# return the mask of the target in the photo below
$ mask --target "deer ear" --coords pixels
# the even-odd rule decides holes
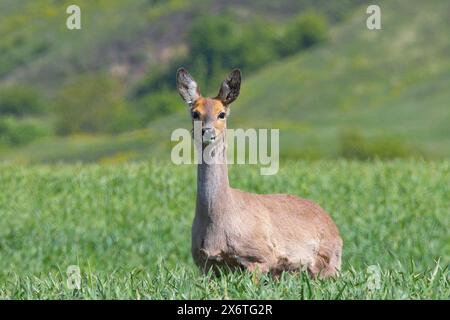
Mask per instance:
[[[176,75],[177,83],[177,87],[180,95],[186,103],[191,107],[200,96],[200,93],[197,84],[192,77],[187,71],[187,70],[183,68],[179,68],[177,71],[177,77]]]
[[[239,69],[234,69],[223,82],[220,89],[217,99],[221,100],[224,105],[228,105],[232,103],[238,96],[240,91],[241,79],[241,73]]]

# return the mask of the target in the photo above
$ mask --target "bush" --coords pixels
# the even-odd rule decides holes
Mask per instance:
[[[167,115],[175,112],[179,110],[182,106],[180,102],[181,101],[179,96],[174,90],[170,91],[163,90],[147,95],[135,103],[135,107],[139,118],[139,122],[141,125],[145,125],[151,121],[159,117]]]
[[[364,160],[368,158],[366,150],[365,140],[360,130],[356,129],[346,129],[341,131],[339,136],[340,142],[340,155],[345,158],[352,159],[360,159]]]
[[[404,158],[419,155],[419,152],[397,138],[391,138],[383,136],[375,137],[371,139],[366,139],[360,130],[352,128],[354,129],[346,129],[340,133],[340,145],[341,143],[340,155],[345,158],[352,159],[365,160],[377,158],[382,159]]]
[[[312,12],[300,15],[291,22],[287,27],[280,41],[279,46],[280,54],[284,56],[293,54],[303,49],[309,48],[309,47],[326,39],[328,30],[326,18],[322,15]]]
[[[11,86],[0,89],[0,115],[11,115],[15,116],[20,117],[27,115],[31,115],[43,113],[45,110],[45,105],[42,100],[38,92],[31,88],[24,86]]]
[[[206,72],[206,77],[207,79],[212,77],[216,68],[228,67],[232,64],[234,51],[237,44],[237,34],[233,22],[230,17],[225,16],[220,18],[208,15],[195,20],[187,34],[187,40],[190,47],[190,56],[198,60],[205,61],[207,67]]]
[[[0,145],[5,145],[10,147],[14,146],[18,146],[29,143],[34,140],[51,134],[51,129],[43,123],[36,120],[22,119],[18,119],[10,116],[0,118]]]
[[[277,34],[277,30],[267,20],[256,20],[244,25],[236,23],[232,17],[226,16],[220,18],[212,16],[205,16],[196,20],[192,25],[187,36],[187,40],[190,47],[189,60],[188,68],[189,66],[199,74],[199,82],[206,91],[211,90],[216,91],[217,81],[223,80],[224,75],[232,68],[240,67],[246,71],[253,71],[260,67],[277,58],[276,40]]]
[[[135,117],[127,108],[123,98],[124,94],[122,85],[115,79],[105,74],[96,74],[92,75],[84,75],[72,82],[63,86],[56,100],[56,125],[58,133],[66,135],[79,132],[94,133],[106,132],[110,133],[122,131],[133,126],[135,122]]]
[[[232,66],[242,68],[246,71],[253,71],[277,59],[278,56],[277,45],[278,30],[267,21],[257,20],[241,31],[239,37],[238,43],[232,55]]]

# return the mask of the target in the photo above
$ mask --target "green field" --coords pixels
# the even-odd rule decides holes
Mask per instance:
[[[258,283],[253,274],[239,273],[225,274],[221,277],[203,276],[196,269],[190,256],[190,227],[194,212],[195,188],[195,168],[191,166],[176,166],[154,162],[117,165],[79,165],[25,166],[4,163],[0,169],[0,299],[72,298],[91,299],[115,298],[170,299],[174,298],[223,299],[249,298],[300,299],[387,299],[448,299],[450,295],[448,265],[450,261],[449,215],[450,211],[450,162],[444,161],[401,160],[389,162],[351,162],[345,161],[281,162],[279,175],[261,177],[256,167],[242,166],[229,167],[232,186],[259,193],[289,192],[317,201],[331,214],[339,228],[344,241],[343,272],[339,279],[326,281],[309,279],[305,274],[284,274],[279,281],[263,276]],[[69,265],[78,265],[82,273],[81,290],[69,290],[66,285],[66,270]],[[378,266],[381,271],[380,287],[369,289],[374,278],[366,268],[370,266]]]
[[[109,299],[187,299],[449,299],[450,227],[450,39],[449,0],[383,0],[369,1],[382,7],[382,30],[375,31],[366,29],[368,1],[360,0],[257,0],[230,1],[132,0],[75,1],[82,9],[82,31],[67,31],[65,7],[73,1],[25,1],[1,0],[0,11],[0,299]],[[325,281],[309,278],[305,273],[283,274],[280,280],[237,272],[216,277],[200,275],[190,255],[190,230],[195,208],[196,169],[192,166],[174,166],[169,163],[172,130],[191,127],[184,103],[177,96],[175,83],[156,86],[151,81],[161,82],[158,73],[197,59],[192,39],[212,52],[206,65],[192,63],[189,71],[201,84],[209,67],[215,70],[202,90],[203,95],[216,95],[221,79],[238,63],[244,74],[240,96],[231,107],[228,128],[280,128],[280,174],[260,177],[257,166],[231,166],[230,173],[231,186],[258,193],[292,193],[318,202],[333,216],[344,241],[342,277]],[[283,35],[296,18],[314,13],[326,25],[323,39],[284,55],[270,53],[289,42]],[[190,36],[191,27],[204,15],[231,22],[238,32],[226,36],[221,25],[214,37]],[[99,128],[83,127],[78,131],[61,131],[61,113],[68,128],[77,117],[86,113]],[[68,266],[78,265],[82,274],[81,290],[71,290],[66,285]],[[124,118],[123,129],[108,130],[114,109]],[[268,31],[274,42],[259,41],[260,31]],[[226,39],[230,45],[208,46],[212,39]],[[135,93],[145,87],[143,98]],[[380,270],[379,278],[372,272]]]

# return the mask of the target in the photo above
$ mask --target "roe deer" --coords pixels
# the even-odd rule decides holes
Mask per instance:
[[[198,164],[197,183],[196,211],[192,227],[192,254],[195,262],[204,272],[211,268],[216,271],[222,266],[267,272],[277,275],[283,271],[294,271],[306,268],[312,276],[328,277],[338,275],[341,266],[342,242],[337,227],[327,213],[318,205],[311,201],[287,194],[254,194],[230,188],[226,160],[226,120],[229,113],[229,105],[240,95],[241,73],[237,68],[223,81],[217,97],[213,98],[202,97],[195,81],[185,69],[181,68],[177,72],[177,87],[181,96],[188,106],[193,122],[200,121],[202,130],[201,141],[195,142],[200,148],[199,156],[204,156],[202,151],[211,144],[215,144],[210,161],[202,161]]]

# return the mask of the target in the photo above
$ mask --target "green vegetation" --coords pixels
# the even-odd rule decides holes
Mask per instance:
[[[0,116],[10,115],[17,117],[21,117],[29,115],[34,115],[44,113],[46,106],[42,100],[42,99],[37,91],[26,86],[7,86],[0,89]]]
[[[359,129],[346,129],[341,132],[339,137],[340,145],[340,155],[345,158],[350,159],[368,160],[374,157],[377,157],[381,159],[404,158],[411,156],[416,152],[416,156],[421,156],[416,151],[401,140],[390,137],[377,137],[370,139],[365,138]]]
[[[76,0],[82,9],[82,31],[67,31],[65,8],[74,2],[49,0],[31,1],[1,0],[0,9],[0,160],[7,162],[0,165],[0,299],[5,298],[194,298],[387,299],[446,299],[450,297],[449,274],[450,240],[449,236],[450,180],[450,153],[450,59],[450,40],[443,31],[450,29],[450,1],[375,1],[382,5],[382,31],[368,31],[365,26],[365,0],[282,0],[243,0],[229,6],[227,1],[135,0]],[[277,176],[260,177],[256,167],[231,166],[230,178],[232,186],[259,193],[288,192],[315,200],[333,215],[344,240],[343,274],[339,279],[324,281],[311,279],[305,274],[284,274],[279,281],[263,276],[258,283],[253,274],[235,272],[217,277],[201,276],[190,257],[190,228],[195,206],[195,168],[168,165],[171,145],[170,134],[174,129],[191,125],[184,106],[175,89],[175,71],[181,64],[189,69],[205,95],[215,95],[221,82],[232,67],[243,69],[243,86],[228,123],[229,128],[280,128],[281,171]],[[79,265],[83,276],[81,291],[66,288],[66,270],[69,265]],[[373,280],[367,266],[381,268],[380,288],[372,291],[367,285]],[[153,162],[129,162],[149,159]]]
[[[82,8],[82,30],[90,32],[68,32],[65,26],[65,8],[74,2],[67,0],[58,1],[42,0],[38,2],[5,0],[0,3],[0,33],[2,37],[0,41],[0,77],[16,78],[22,82],[35,85],[48,91],[56,88],[74,72],[87,72],[92,69],[104,71],[117,64],[130,65],[132,74],[140,72],[142,67],[152,69],[166,62],[159,58],[161,48],[177,50],[177,45],[183,38],[193,20],[207,14],[217,14],[217,7],[228,8],[220,10],[220,14],[235,17],[240,25],[244,27],[244,22],[258,16],[271,21],[283,23],[297,14],[306,10],[313,10],[323,12],[331,22],[341,21],[345,15],[365,0],[342,0],[338,2],[325,0],[289,0],[276,3],[268,0],[249,0],[241,1],[230,6],[223,0],[193,0],[188,2],[180,0],[129,0],[125,2],[118,0],[102,0],[96,1],[78,0],[77,4]]]
[[[123,100],[122,85],[115,79],[103,74],[97,75],[81,75],[74,81],[65,85],[58,94],[55,113],[57,118],[57,130],[62,134],[70,134],[84,132],[88,133],[109,132],[115,132],[122,131],[132,124],[132,120],[127,111]]]
[[[253,127],[280,128],[281,154],[286,157],[347,157],[345,132],[356,131],[366,145],[363,157],[374,158],[378,157],[385,158],[402,156],[450,157],[450,130],[448,125],[450,93],[446,89],[450,84],[449,38],[441,36],[431,30],[448,30],[450,22],[443,12],[448,12],[450,3],[445,1],[417,2],[412,5],[403,1],[383,1],[383,30],[373,32],[365,28],[365,17],[359,9],[346,22],[332,30],[329,41],[313,49],[269,66],[251,77],[244,79],[241,95],[233,107],[231,127]],[[383,151],[383,144],[392,150]],[[424,14],[433,19],[424,19]],[[395,141],[387,146],[386,141]]]
[[[0,147],[11,147],[23,145],[31,142],[36,139],[49,136],[52,134],[51,128],[44,122],[32,119],[18,119],[14,117],[9,116],[0,118]]]
[[[143,78],[133,91],[131,104],[136,100],[139,105],[146,105],[141,110],[147,110],[148,115],[143,118],[155,118],[176,112],[174,106],[169,106],[166,102],[172,102],[177,95],[173,93],[175,86],[174,74],[180,66],[196,71],[196,80],[203,93],[213,95],[217,94],[217,84],[222,82],[224,75],[233,68],[239,68],[247,73],[251,73],[280,58],[285,57],[306,49],[325,40],[328,30],[325,17],[313,12],[301,14],[285,25],[277,26],[267,21],[255,18],[249,22],[241,23],[231,15],[207,15],[194,19],[186,34],[186,42],[188,46],[188,53],[159,68],[153,69]]]
[[[179,266],[167,269],[162,262],[154,272],[149,272],[142,268],[121,268],[110,273],[89,270],[82,272],[81,290],[69,290],[66,285],[67,277],[66,272],[55,267],[53,272],[34,276],[22,276],[14,273],[10,273],[0,278],[0,298],[27,299],[184,299],[290,299],[294,300],[331,299],[392,299],[396,300],[413,299],[448,299],[449,294],[448,271],[438,264],[428,270],[421,272],[415,271],[413,266],[408,267],[400,266],[396,269],[381,271],[380,289],[370,291],[367,286],[372,280],[369,273],[352,269],[344,272],[339,280],[328,280],[324,281],[311,279],[305,274],[283,274],[279,280],[275,280],[269,276],[259,276],[259,281],[255,281],[256,275],[243,272],[224,274],[218,278],[210,275],[204,276],[189,267]]]
[[[279,41],[279,50],[283,56],[290,55],[296,53],[301,49],[306,49],[324,40],[327,35],[327,30],[326,19],[323,17],[314,13],[299,15],[286,29],[283,36]]]
[[[36,139],[43,137],[52,135],[52,131],[51,124],[40,117],[47,109],[45,104],[37,91],[25,86],[7,86],[0,89],[0,148],[11,147],[15,147],[29,143]]]
[[[257,167],[231,166],[230,179],[232,186],[259,193],[289,192],[316,201],[331,213],[339,228],[344,241],[343,278],[328,281],[312,280],[301,274],[285,274],[280,282],[264,278],[257,285],[248,274],[236,273],[217,278],[203,277],[197,272],[190,255],[190,228],[195,206],[195,167],[165,165],[154,163],[129,164],[108,166],[90,165],[19,166],[3,165],[0,171],[0,206],[2,214],[0,221],[0,297],[5,298],[299,298],[307,299],[316,298],[448,298],[450,294],[448,270],[450,248],[449,244],[450,162],[405,161],[362,163],[356,162],[335,161],[331,162],[284,162],[277,176],[260,176]],[[74,292],[65,288],[66,268],[70,265],[79,265],[83,275],[82,290]],[[366,284],[371,274],[366,271],[369,265],[378,265],[382,271],[381,290],[369,291]]]
[[[277,10],[267,1],[246,1],[221,13],[213,13],[215,4],[208,1],[198,0],[188,3],[179,0],[163,1],[132,0],[124,4],[118,1],[104,1],[92,2],[83,0],[76,2],[82,9],[82,30],[78,32],[65,30],[65,9],[70,2],[44,0],[38,4],[21,2],[5,1],[0,6],[0,31],[5,35],[0,42],[0,85],[11,82],[21,84],[0,93],[0,114],[11,113],[27,113],[30,106],[46,116],[42,119],[56,134],[65,135],[82,133],[113,133],[146,127],[153,120],[178,112],[173,76],[175,71],[181,64],[198,70],[200,83],[205,92],[232,67],[241,67],[248,73],[269,63],[281,55],[280,43],[284,43],[283,36],[285,28],[292,29],[290,25],[300,10],[307,8],[313,10],[320,8],[303,1],[282,3]],[[323,3],[320,7],[324,14],[314,16],[319,20],[336,21],[345,9],[356,5],[358,1],[349,1],[341,7]],[[303,28],[312,30],[296,30],[311,35],[312,42],[323,40],[321,33],[328,31],[314,29],[314,25],[303,24]],[[295,43],[290,54],[303,49],[303,43]],[[112,115],[104,114],[112,103]],[[253,12],[250,16],[242,13],[249,9]],[[178,18],[185,14],[194,15],[188,18]],[[203,16],[194,12],[211,12]],[[162,32],[165,39],[159,39]],[[78,95],[81,101],[77,104]]]
[[[22,80],[20,71],[8,73],[13,79],[43,89],[38,100],[46,100],[50,111],[38,116],[37,122],[45,121],[46,127],[58,134],[89,133],[80,139],[87,145],[80,145],[78,136],[59,137],[40,139],[25,146],[0,150],[0,159],[25,162],[86,161],[101,161],[105,159],[137,159],[163,157],[169,152],[171,130],[190,126],[184,107],[175,89],[174,71],[181,64],[187,66],[198,81],[205,95],[215,95],[222,80],[231,67],[242,66],[244,78],[241,95],[234,105],[229,127],[280,128],[281,158],[306,159],[329,158],[383,159],[417,157],[431,159],[450,157],[449,107],[450,93],[446,88],[450,85],[449,38],[434,30],[449,30],[449,21],[444,14],[450,9],[447,1],[424,2],[416,0],[412,6],[402,1],[383,2],[383,31],[370,31],[365,28],[365,7],[358,1],[315,1],[284,2],[279,12],[266,1],[250,1],[219,13],[225,19],[216,19],[217,11],[209,16],[190,14],[191,19],[172,19],[173,15],[196,11],[197,6],[210,7],[195,1],[187,6],[175,1],[153,4],[147,13],[153,17],[153,25],[167,36],[163,54],[158,55],[152,45],[145,46],[153,54],[150,60],[143,59],[141,43],[148,38],[139,38],[127,27],[130,36],[121,38],[131,40],[120,46],[114,39],[121,32],[112,32],[123,23],[122,18],[111,19],[120,6],[111,5],[110,11],[100,10],[97,19],[102,26],[93,33],[64,33],[68,39],[60,39],[48,50],[59,57],[48,58],[46,53],[38,63],[29,58],[30,67],[22,71],[28,78]],[[307,46],[311,33],[317,37],[318,44],[283,58],[283,50],[289,52],[290,42],[279,40],[291,38],[298,41],[297,46]],[[139,30],[149,25],[138,23],[146,5],[136,2],[125,11]],[[98,57],[94,47],[85,47],[95,38],[103,39],[106,35],[110,36],[101,55],[105,58],[87,62],[88,57]],[[91,79],[111,77],[100,82],[107,90],[89,90],[95,87],[80,82],[80,74]],[[125,56],[132,55],[132,63],[120,63],[107,59],[118,47]],[[125,67],[126,76],[116,76],[109,68]],[[74,44],[67,56],[60,54],[67,42]],[[71,91],[80,93],[86,103],[79,105]],[[55,80],[66,68],[72,69],[72,75]],[[112,113],[105,116],[110,107],[102,106],[103,101],[112,102]],[[88,3],[86,9],[97,10],[94,4]],[[83,25],[88,28],[91,21],[89,15]],[[147,72],[136,74],[147,63]],[[172,33],[175,29],[184,31],[176,36]],[[60,66],[56,74],[52,68],[53,64]],[[157,37],[151,28],[149,39]],[[98,104],[90,98],[98,94]],[[325,19],[330,27],[323,28]],[[40,81],[35,81],[34,75],[39,75]],[[123,48],[138,50],[131,53]],[[95,109],[87,108],[91,102]],[[163,22],[171,21],[170,27]]]

